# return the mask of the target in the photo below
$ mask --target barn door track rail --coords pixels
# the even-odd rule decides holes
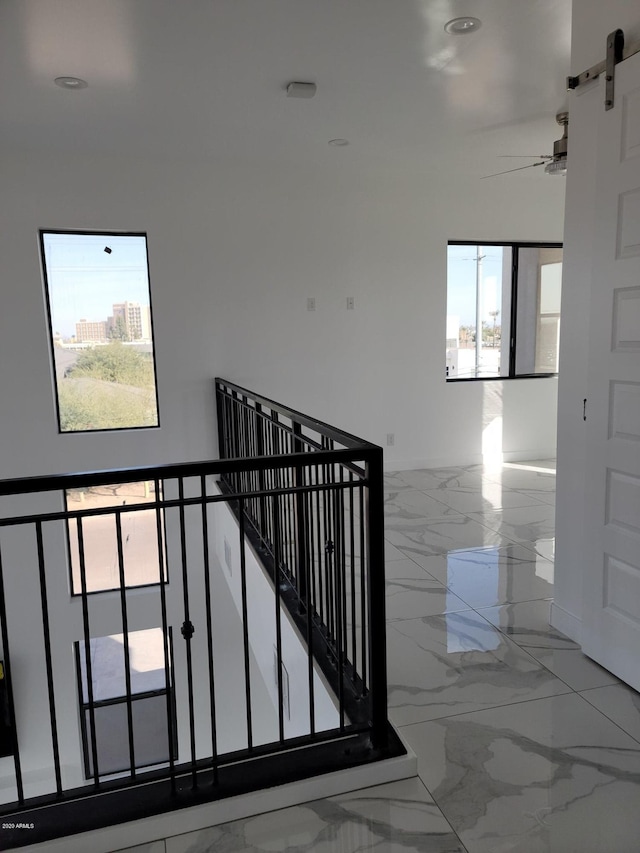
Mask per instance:
[[[613,108],[615,100],[615,67],[621,62],[640,52],[640,40],[625,46],[625,37],[622,29],[615,29],[607,38],[605,59],[576,76],[568,76],[567,81],[567,90],[574,90],[581,86],[594,80],[604,73],[606,85],[605,92],[605,111]]]

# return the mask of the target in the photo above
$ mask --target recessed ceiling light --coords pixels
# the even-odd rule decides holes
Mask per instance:
[[[348,140],[343,138],[338,138],[334,139],[328,140],[328,144],[334,146],[338,147],[342,147],[346,146],[350,144]]]
[[[78,90],[88,88],[88,83],[84,80],[80,78],[69,76],[63,76],[55,78],[54,83],[59,87],[70,90]]]
[[[456,35],[465,35],[477,31],[481,26],[481,22],[477,17],[457,17],[447,22],[444,27],[445,31],[448,33]]]

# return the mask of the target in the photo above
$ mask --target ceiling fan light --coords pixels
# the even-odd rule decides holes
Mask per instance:
[[[546,174],[558,176],[566,176],[567,172],[567,157],[563,157],[563,158],[551,161],[547,163],[544,170]]]

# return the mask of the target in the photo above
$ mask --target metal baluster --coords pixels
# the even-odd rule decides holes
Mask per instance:
[[[295,538],[296,550],[296,581],[300,602],[305,601],[306,605],[308,618],[310,618],[310,612],[308,607],[309,565],[309,555],[307,509],[307,493],[297,492],[292,498],[292,504],[295,500],[295,520],[296,534]],[[298,489],[307,485],[306,478],[307,468],[298,462],[294,469],[294,484]],[[295,438],[293,448],[294,452],[302,452],[301,427],[298,422],[294,422],[293,426]]]
[[[169,629],[167,617],[166,587],[167,579],[166,573],[168,568],[165,563],[165,537],[163,524],[162,511],[160,506],[161,496],[164,500],[164,492],[160,480],[156,478],[154,482],[156,505],[156,526],[159,568],[159,581],[165,677],[167,716],[167,732],[169,759],[169,766],[172,796],[176,794],[175,752],[174,731],[175,710],[172,697],[174,688],[173,681],[173,669],[170,665],[169,642]]]
[[[359,497],[360,519],[359,525],[360,541],[360,562],[359,560],[361,596],[360,606],[361,610],[361,673],[363,694],[367,694],[369,681],[367,668],[368,656],[367,652],[368,646],[368,601],[366,579],[366,551],[365,526],[367,522],[364,499],[364,488],[361,481],[359,488]]]
[[[36,533],[42,616],[46,666],[51,732],[57,795],[62,796],[62,786],[55,702],[55,695],[53,681],[51,643],[44,553],[42,523],[39,519],[36,523]]]
[[[277,682],[278,692],[278,715],[279,737],[280,742],[284,743],[284,719],[283,696],[282,665],[282,651],[280,589],[280,535],[279,500],[277,495],[273,495],[272,500],[275,538],[274,545],[274,580],[275,602]]]
[[[366,452],[365,466],[368,485],[367,517],[368,549],[369,633],[369,650],[371,666],[370,681],[371,701],[372,739],[374,746],[382,748],[387,745],[387,715],[386,648],[384,630],[380,631],[376,630],[377,626],[385,626],[384,534],[384,509],[382,448],[376,448]]]
[[[14,767],[16,779],[16,787],[18,802],[21,806],[25,804],[24,792],[17,726],[15,711],[9,642],[7,622],[7,616],[2,555],[0,551],[0,623],[4,661],[4,673],[9,711],[9,721],[11,729],[15,736],[13,755]]]
[[[131,679],[128,621],[125,572],[124,565],[123,544],[121,520],[121,514],[118,510],[115,515],[120,592],[121,612],[123,641],[127,719],[130,766],[130,775],[133,781],[136,777],[135,752],[133,725]]]
[[[337,656],[339,719],[340,730],[344,729],[345,714],[344,707],[344,665],[343,642],[343,601],[344,595],[342,574],[344,566],[344,550],[342,528],[341,490],[333,488],[332,492],[333,496],[333,511],[335,531],[334,588],[334,605],[336,617],[335,628],[335,641]],[[335,471],[332,471],[332,475],[335,481]]]
[[[324,534],[324,552],[325,558],[324,562],[325,568],[324,577],[325,583],[326,617],[325,623],[328,637],[332,639],[333,633],[333,620],[332,601],[333,597],[332,570],[333,563],[332,556],[334,545],[330,522],[329,523],[330,514],[329,510],[330,496],[329,490],[321,492],[324,526],[323,530]],[[322,477],[323,484],[328,484],[328,467],[325,463],[322,467],[323,476]],[[328,444],[327,440],[323,435],[322,440],[322,448],[327,450]]]
[[[193,667],[191,642],[194,631],[194,627],[190,620],[186,535],[184,493],[184,477],[178,479],[179,498],[180,547],[181,551],[184,621],[180,631],[186,643],[187,678],[188,694],[191,767],[192,788],[197,789],[198,785],[196,761],[195,721],[193,681]]]
[[[264,445],[264,418],[262,415],[263,410],[261,404],[256,403],[256,417],[257,421],[256,432],[256,454],[259,458],[265,454]],[[258,500],[258,507],[259,511],[258,520],[258,527],[260,535],[263,539],[267,538],[268,520],[268,514],[266,510],[266,499],[262,495]],[[265,472],[262,470],[258,470],[258,491],[265,491]]]
[[[315,700],[314,677],[313,634],[313,617],[314,609],[312,599],[312,591],[314,587],[312,550],[310,551],[307,535],[308,504],[310,493],[302,493],[303,501],[303,515],[305,526],[304,551],[303,564],[304,562],[303,577],[305,578],[304,587],[305,604],[306,612],[308,680],[309,706],[309,726],[311,735],[315,735]],[[311,523],[311,531],[313,526]]]
[[[76,520],[76,528],[78,544],[83,622],[83,629],[85,649],[85,668],[87,683],[87,698],[88,702],[91,734],[91,750],[95,790],[99,790],[99,772],[95,716],[91,654],[91,639],[89,623],[85,552],[84,543],[83,520],[79,515]],[[82,696],[82,703],[84,706],[84,696]]]
[[[323,536],[322,523],[322,515],[320,507],[320,490],[316,488],[315,495],[315,512],[317,535],[317,552],[318,574],[318,597],[320,621],[323,625],[326,625],[326,613],[325,608],[324,585],[323,580],[326,570],[326,560],[327,556],[324,544],[326,540]],[[320,466],[314,465],[316,485],[320,485]]]
[[[338,600],[340,609],[339,615],[341,630],[341,638],[340,649],[343,656],[343,662],[348,659],[347,646],[348,642],[346,597],[347,593],[347,581],[346,576],[347,572],[345,523],[345,492],[343,484],[344,469],[340,465],[339,474],[340,487],[336,494],[337,511],[336,516],[339,527],[340,556],[339,567],[339,580],[341,592]]]
[[[357,674],[357,666],[358,662],[357,647],[356,606],[356,585],[355,570],[356,556],[355,552],[354,505],[355,492],[354,487],[354,477],[353,472],[349,472],[349,482],[351,486],[348,492],[349,508],[349,536],[350,558],[351,603],[351,659],[353,667],[353,675],[354,681]]]
[[[218,783],[218,766],[217,743],[215,685],[214,672],[213,625],[212,615],[211,592],[210,561],[209,553],[208,508],[206,500],[206,476],[202,474],[201,479],[202,513],[203,549],[204,569],[205,597],[207,628],[207,640],[208,668],[210,695],[210,711],[212,756],[211,763],[213,775],[213,786]]]
[[[226,438],[227,434],[224,424],[224,415],[223,411],[224,403],[224,398],[222,393],[222,389],[219,383],[216,383],[216,410],[217,418],[218,440],[218,454],[221,459],[227,458]]]
[[[253,749],[252,707],[251,694],[250,649],[248,627],[248,614],[246,568],[245,533],[244,508],[244,500],[239,498],[239,533],[240,557],[242,612],[243,640],[245,678],[245,693],[247,728],[247,741],[249,750]]]

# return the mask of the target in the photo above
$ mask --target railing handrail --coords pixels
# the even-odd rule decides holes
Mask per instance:
[[[376,445],[367,445],[360,448],[353,448],[284,454],[246,458],[234,458],[134,467],[107,469],[69,474],[57,474],[0,480],[0,497],[12,495],[81,488],[85,487],[167,479],[183,477],[197,477],[246,471],[257,471],[275,468],[288,468],[294,465],[317,465],[365,461]]]
[[[304,465],[345,464],[365,461],[370,454],[379,452],[379,446],[226,380],[218,377],[214,380],[216,389],[226,389],[237,393],[241,399],[249,399],[263,406],[344,446],[341,448],[259,456],[248,458],[234,458],[97,470],[84,472],[44,475],[0,480],[0,497],[105,485],[167,479],[192,476],[196,477],[289,467],[293,464]]]
[[[216,376],[215,383],[216,387],[224,388],[234,391],[243,397],[247,397],[292,420],[342,444],[346,447],[351,448],[371,449],[379,447],[366,440],[332,426],[327,423],[293,409],[278,402]]]
[[[264,497],[279,497],[290,495],[328,492],[332,490],[348,492],[370,484],[365,476],[362,480],[337,482],[328,484],[316,484],[304,486],[276,487],[260,490],[230,492],[226,491],[212,495],[201,495],[189,498],[161,498],[151,501],[119,505],[110,505],[89,509],[36,512],[30,515],[0,517],[0,528],[31,524],[35,521],[52,522],[82,518],[83,519],[104,516],[114,516],[131,515],[143,511],[149,511],[207,506],[239,499],[248,500]]]

